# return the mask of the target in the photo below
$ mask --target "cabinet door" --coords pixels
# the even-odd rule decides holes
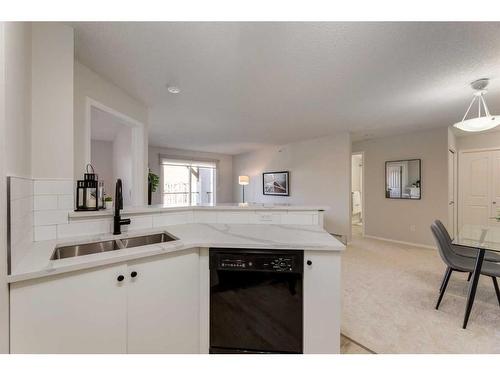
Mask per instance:
[[[341,299],[340,290],[340,274],[341,270],[340,265],[341,256],[339,252],[317,251],[304,251],[304,354],[337,354],[340,350],[340,303]]]
[[[10,293],[11,353],[126,353],[126,305],[127,297],[125,281],[120,282],[116,279],[120,274],[125,275],[126,265],[118,265],[15,283],[11,285]]]
[[[128,353],[199,353],[200,322],[199,307],[199,252],[197,248],[185,251],[178,252],[153,258],[144,259],[140,261],[129,262],[127,274],[128,285]],[[135,277],[131,276],[132,272],[138,273]]]

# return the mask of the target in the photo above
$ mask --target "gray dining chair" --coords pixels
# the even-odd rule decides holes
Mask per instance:
[[[464,257],[476,259],[477,255],[477,249],[466,246],[454,244],[453,245],[452,240],[446,228],[443,223],[439,220],[435,220],[434,222],[445,236],[447,241],[451,244],[452,251],[459,255]],[[486,251],[485,254],[484,261],[487,261],[500,263],[500,254],[489,251]]]
[[[473,273],[475,266],[475,259],[470,257],[461,256],[455,252],[452,246],[451,238],[444,227],[439,225],[435,221],[430,227],[436,242],[440,256],[447,267],[445,273],[441,286],[437,303],[435,308],[438,309],[447,287],[450,278],[453,271]],[[491,277],[493,282],[499,305],[500,305],[500,291],[496,277],[500,277],[500,264],[485,260],[481,269],[481,274]]]

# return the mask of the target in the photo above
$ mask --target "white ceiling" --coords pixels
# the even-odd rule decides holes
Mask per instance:
[[[100,109],[95,107],[91,107],[91,140],[111,141],[111,142],[115,140],[116,136],[120,131],[124,129],[128,129],[127,125],[123,124],[120,119],[113,115]]]
[[[449,125],[461,119],[472,97],[468,82],[483,77],[491,77],[490,90],[486,98],[492,113],[500,114],[500,23],[166,23],[72,23],[76,31],[76,55],[79,60],[150,107],[150,141],[152,145],[236,154],[270,144],[280,144],[331,134],[340,130],[351,131],[355,140]],[[182,92],[176,96],[167,92],[166,84],[179,86]]]

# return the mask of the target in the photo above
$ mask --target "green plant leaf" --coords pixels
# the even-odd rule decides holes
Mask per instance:
[[[151,182],[152,188],[152,192],[156,192],[159,184],[159,176],[153,173],[154,172],[149,172],[149,176],[148,174],[149,179]]]

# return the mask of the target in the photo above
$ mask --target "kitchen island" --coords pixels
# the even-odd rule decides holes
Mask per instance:
[[[165,218],[152,228],[142,229],[130,229],[120,237],[107,233],[35,242],[9,274],[11,313],[11,353],[208,353],[210,345],[210,276],[209,257],[211,248],[233,249],[263,249],[275,251],[295,251],[303,253],[303,353],[338,353],[340,337],[340,258],[345,246],[318,225],[282,224],[260,224],[247,217],[253,224],[192,222],[170,225],[161,225]],[[54,260],[50,259],[55,247],[143,235],[166,232],[173,237],[173,241]],[[161,212],[161,217],[172,213]],[[87,220],[79,216],[78,221]]]

